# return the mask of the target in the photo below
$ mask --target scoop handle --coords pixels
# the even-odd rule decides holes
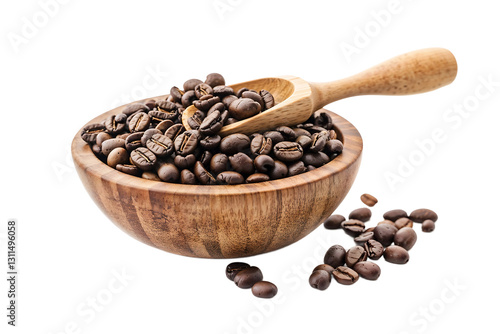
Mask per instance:
[[[397,56],[351,77],[331,82],[321,83],[310,83],[313,94],[314,111],[330,103],[344,98],[362,95],[407,95],[428,92],[449,84],[454,80],[457,74],[457,63],[453,54],[448,50],[441,48],[429,48],[411,52]]]

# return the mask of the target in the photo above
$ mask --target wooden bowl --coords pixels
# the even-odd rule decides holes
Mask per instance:
[[[362,141],[360,134],[350,122],[332,112],[322,109],[332,116],[338,138],[345,144],[343,153],[327,164],[310,172],[287,178],[260,183],[227,186],[219,185],[212,186],[176,184],[146,180],[117,171],[100,161],[80,136],[80,131],[76,134],[72,143],[72,154],[79,177],[93,200],[109,219],[128,234],[144,243],[168,252],[192,257],[207,258],[233,258],[250,256],[268,252],[287,246],[306,236],[323,222],[338,206],[347,194],[355,178],[361,161]],[[109,116],[121,112],[123,106],[100,115],[88,123],[99,123]],[[162,96],[155,99],[166,98]]]

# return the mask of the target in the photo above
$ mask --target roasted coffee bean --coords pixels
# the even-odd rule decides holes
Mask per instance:
[[[150,109],[148,110],[153,110],[157,105],[155,100],[153,99],[149,99],[144,102],[144,104]]]
[[[126,164],[118,164],[116,165],[116,169],[121,172],[123,172],[130,175],[136,176],[140,176],[142,172],[141,171],[141,170],[134,165],[124,163]]]
[[[106,156],[108,156],[111,152],[113,150],[120,147],[125,148],[125,140],[116,138],[112,138],[107,140],[102,143],[101,148],[101,152]]]
[[[311,274],[309,278],[309,282],[310,286],[314,288],[322,291],[327,289],[330,285],[331,281],[331,274],[328,272],[324,270],[316,270]]]
[[[109,154],[107,158],[107,165],[115,169],[118,164],[124,164],[128,162],[129,156],[129,155],[125,148],[121,147],[115,147]]]
[[[325,220],[323,224],[326,229],[340,229],[341,227],[341,223],[345,221],[346,220],[344,216],[337,214],[333,214],[335,215],[332,215]]]
[[[162,181],[167,182],[174,183],[178,181],[180,177],[180,175],[179,171],[175,165],[171,163],[161,163],[157,169],[157,174],[158,176]]]
[[[204,96],[213,94],[213,90],[211,86],[207,84],[203,83],[201,83],[196,86],[194,90],[195,92],[196,97],[199,99]]]
[[[258,172],[265,173],[269,173],[273,168],[274,170],[275,162],[270,156],[266,155],[258,155],[253,161],[255,168]]]
[[[296,142],[300,144],[301,145],[303,149],[308,149],[310,146],[312,142],[312,141],[311,137],[303,135],[297,137]]]
[[[333,155],[337,155],[342,153],[343,149],[343,143],[338,140],[328,140],[325,145],[324,149],[323,150],[326,154]]]
[[[208,169],[210,166],[210,162],[214,154],[209,151],[204,151],[201,155],[199,159],[199,160],[204,166],[204,167]]]
[[[380,277],[381,271],[380,267],[376,264],[372,262],[366,261],[361,261],[363,262],[359,262],[354,265],[353,270],[357,272],[359,275],[361,277],[368,280],[376,280]]]
[[[230,95],[234,95],[234,92],[232,88],[224,85],[220,85],[213,87],[213,94],[214,96],[218,96],[222,99],[225,96]]]
[[[253,295],[260,298],[272,298],[277,295],[278,289],[275,284],[272,283],[267,281],[261,281],[254,284],[251,289]]]
[[[363,261],[365,261],[367,257],[367,253],[363,247],[359,246],[355,246],[346,251],[345,261],[347,266],[352,268],[356,263]]]
[[[354,240],[356,244],[361,246],[365,244],[368,240],[370,240],[374,238],[374,232],[370,231],[367,232],[365,231],[358,236],[354,238]]]
[[[295,142],[283,141],[276,144],[273,149],[275,154],[276,158],[284,162],[291,162],[299,160],[303,155],[303,150],[301,146]]]
[[[382,224],[386,224],[396,227],[395,223],[389,220],[384,220],[382,221],[378,223],[377,222],[377,226]]]
[[[152,124],[155,125],[163,121],[168,119],[167,114],[167,113],[160,111],[156,110],[152,110],[148,112],[148,116],[150,117],[151,121]]]
[[[275,105],[275,101],[273,95],[269,92],[265,90],[261,90],[260,93],[265,105],[265,109],[262,110],[266,110],[271,108]]]
[[[172,140],[168,137],[164,135],[160,134],[155,134],[146,142],[146,147],[154,153],[158,157],[165,157],[172,154],[174,147]],[[163,177],[158,173],[161,179]]]
[[[153,152],[152,152],[148,149],[143,147],[139,147],[131,152],[130,157],[130,161],[136,166],[140,169],[144,171],[148,171],[152,169],[157,160],[156,157]]]
[[[157,103],[157,109],[162,112],[167,113],[173,112],[177,110],[178,108],[179,107],[175,103],[164,100]],[[169,118],[170,120],[170,117]]]
[[[248,98],[260,104],[261,107],[260,110],[265,110],[265,105],[264,101],[261,96],[257,93],[252,91],[246,91],[241,94],[241,98]]]
[[[313,269],[313,272],[319,270],[324,270],[331,274],[334,270],[335,269],[331,266],[327,264],[321,264],[317,266]]]
[[[176,138],[185,131],[185,129],[182,124],[175,124],[167,129],[164,134],[168,137],[173,141],[175,141]]]
[[[86,126],[82,129],[81,136],[81,137],[85,142],[90,143],[94,143],[96,140],[98,134],[102,132],[106,131],[106,129],[105,125],[96,123],[95,124],[91,124]]]
[[[280,126],[276,128],[275,131],[278,131],[283,136],[284,140],[289,141],[295,141],[297,137],[294,131],[290,127],[284,126]]]
[[[363,222],[366,222],[370,220],[372,214],[370,209],[366,208],[358,208],[360,209],[353,210],[349,215],[349,219],[354,219],[359,220]]]
[[[185,156],[194,152],[197,147],[199,138],[198,132],[195,130],[190,130],[184,132],[177,137],[174,142],[175,149],[176,153]]]
[[[311,145],[309,148],[310,151],[315,152],[319,152],[323,150],[328,139],[328,133],[326,131],[322,132],[316,133],[311,136]]]
[[[271,152],[272,148],[272,141],[270,138],[266,138],[262,135],[261,134],[257,134],[252,140],[251,142],[250,149],[253,155],[257,156],[258,155],[267,155]]]
[[[197,184],[196,175],[195,177],[194,173],[187,169],[183,169],[180,174],[181,182],[183,184],[188,184],[193,185]]]
[[[249,98],[240,98],[240,99],[233,101],[228,108],[230,116],[238,120],[246,119],[253,116],[257,114],[262,110],[260,104]]]
[[[272,170],[269,175],[271,178],[272,179],[277,179],[284,178],[288,173],[288,169],[287,165],[280,161],[276,160],[275,161],[275,166]]]
[[[141,147],[142,143],[141,144],[141,139],[144,134],[144,132],[139,132],[131,134],[130,134],[125,141],[125,148],[130,152],[137,148]]]
[[[196,161],[194,168],[194,173],[199,182],[204,185],[213,185],[217,184],[217,181],[215,177],[206,169],[200,161]]]
[[[150,124],[150,118],[147,113],[141,112],[137,112],[131,119],[129,124],[129,128],[131,132],[140,132],[144,131],[148,129]]]
[[[162,134],[161,131],[155,128],[151,128],[147,130],[146,130],[141,137],[141,145],[145,147],[147,146],[147,142],[153,135],[158,134]]]
[[[114,135],[118,134],[124,131],[125,131],[126,126],[125,121],[126,123],[126,119],[120,118],[121,122],[118,121],[115,115],[111,115],[105,120],[104,124],[108,133]]]
[[[422,231],[428,233],[434,231],[435,227],[435,222],[431,220],[427,219],[422,224]]]
[[[337,267],[333,272],[332,275],[337,282],[344,285],[351,285],[357,282],[359,278],[359,276],[357,272],[352,269],[348,267],[347,267],[339,266],[341,267]]]
[[[249,89],[245,87],[242,87],[244,88],[239,89],[237,93],[236,94],[237,97],[240,98],[242,97],[242,93],[245,93],[243,92],[249,91]]]
[[[198,79],[190,79],[183,83],[183,88],[185,92],[189,91],[194,90],[196,86],[203,83],[204,82]]]
[[[193,114],[193,116],[189,117],[187,122],[190,128],[196,130],[197,130],[200,128],[201,124],[203,121],[203,117],[198,113],[199,111],[198,111]]]
[[[289,163],[288,170],[288,176],[292,176],[307,172],[307,169],[303,161],[297,161],[290,164]]]
[[[221,102],[221,100],[219,97],[215,97],[211,95],[205,95],[199,100],[194,100],[193,105],[199,110],[206,112],[215,105]]]
[[[235,133],[237,134],[232,134],[225,137],[221,140],[220,147],[221,152],[225,154],[232,155],[242,151],[248,148],[250,144],[250,140],[248,136],[240,133]]]
[[[331,129],[328,131],[330,140],[338,139],[337,138],[337,134],[335,130]]]
[[[207,116],[216,111],[218,111],[222,114],[225,110],[224,104],[219,102],[210,108],[206,115],[208,115]]]
[[[228,159],[227,155],[226,155],[222,153],[216,153],[212,158],[210,164],[210,169],[214,174],[218,174],[223,172],[227,170],[228,168],[229,159]]]
[[[346,251],[345,250],[341,245],[335,245],[331,247],[330,247],[326,253],[324,257],[324,263],[336,268],[345,264]]]
[[[181,99],[182,106],[185,108],[189,107],[196,99],[196,95],[194,91],[195,90],[189,90],[184,93]]]
[[[145,104],[141,103],[134,103],[127,105],[121,112],[127,116],[129,116],[137,112],[147,112],[150,110],[149,109]]]
[[[409,260],[409,254],[407,250],[402,247],[396,245],[392,245],[392,246],[387,247],[384,252],[384,259],[388,262],[396,264],[404,264],[408,262]]]
[[[252,159],[247,155],[244,153],[239,152],[241,153],[236,153],[235,155],[229,156],[229,160],[230,164],[234,171],[235,171],[244,175],[249,175],[254,173],[254,167]]]
[[[306,130],[302,128],[293,128],[294,133],[295,132],[297,139],[300,136],[305,136],[310,137],[312,136],[311,133]]]
[[[255,183],[269,181],[270,179],[269,175],[261,173],[255,173],[247,177],[246,182],[247,183]]]
[[[328,130],[332,128],[333,126],[333,121],[329,114],[328,114],[324,112],[319,112],[314,119],[314,125],[322,127]]]
[[[238,99],[238,97],[234,95],[228,95],[224,97],[223,97],[221,101],[223,104],[225,108],[225,109],[229,109],[229,105],[233,102]]]
[[[214,111],[216,112],[213,112],[204,119],[200,126],[200,133],[205,136],[211,136],[217,134],[223,126],[224,122],[227,118],[228,113],[225,110],[222,114],[218,111]]]
[[[263,134],[265,138],[269,138],[272,140],[272,144],[274,145],[285,140],[283,135],[280,132],[276,131],[267,131],[263,133]]]
[[[240,288],[246,289],[251,288],[254,284],[263,280],[263,275],[260,269],[256,267],[252,266],[252,267],[241,269],[234,277],[234,281],[236,285]]]
[[[374,232],[374,239],[378,241],[385,247],[387,247],[392,244],[395,235],[398,230],[395,226],[387,224],[381,224],[376,226],[373,232]]]
[[[176,167],[182,170],[183,169],[188,169],[193,167],[196,161],[196,157],[194,154],[190,154],[186,156],[176,155],[174,159],[174,163]]]
[[[416,243],[417,239],[417,235],[413,228],[408,227],[404,227],[399,230],[396,233],[394,237],[394,244],[402,247],[409,251],[414,245]]]
[[[361,196],[361,201],[366,205],[370,207],[372,207],[379,201],[375,197],[369,194],[364,194],[362,195]]]
[[[406,218],[408,217],[407,213],[403,210],[399,209],[394,209],[396,210],[391,210],[385,213],[383,216],[384,219],[389,220],[394,222],[400,218],[404,217]]]
[[[221,74],[217,73],[212,73],[208,75],[207,76],[205,82],[205,83],[213,88],[217,86],[224,86],[225,84],[225,80],[223,76]]]
[[[158,124],[157,124],[155,128],[163,133],[169,128],[174,125],[173,121],[171,120],[166,120],[162,121]]]
[[[219,184],[228,185],[241,184],[245,182],[245,180],[243,176],[239,173],[234,171],[224,171],[217,175],[217,180]]]
[[[406,227],[413,227],[413,221],[408,218],[403,217],[396,220],[394,224],[395,224],[396,228],[400,229]]]
[[[325,153],[321,152],[308,152],[303,154],[302,161],[307,165],[311,165],[315,167],[320,167],[329,162],[330,160],[328,156]]]
[[[364,248],[367,253],[368,258],[372,259],[373,260],[378,260],[383,254],[384,250],[384,246],[379,242],[373,239],[370,240],[369,240],[364,244]]]
[[[216,135],[212,136],[207,136],[200,140],[199,144],[201,147],[202,148],[206,150],[215,150],[219,146],[221,141],[221,137],[219,135]]]
[[[363,233],[369,232],[373,232],[375,228],[376,227],[371,227],[366,229],[365,229]]]
[[[175,86],[170,89],[170,97],[172,97],[175,102],[180,103],[182,98],[182,96],[184,93],[185,92],[181,90],[177,87]]]
[[[119,134],[114,138],[122,139],[126,140],[127,137],[131,135],[132,134],[128,132],[124,132],[124,133]]]
[[[365,227],[365,225],[362,221],[353,219],[351,219],[345,221],[341,223],[341,226],[345,233],[352,237],[356,237],[360,235],[364,231]]]
[[[161,180],[155,172],[148,171],[144,171],[146,172],[143,172],[141,177],[148,180],[155,181],[161,181]]]
[[[109,133],[105,132],[101,132],[96,135],[95,143],[100,147],[101,147],[103,142],[109,139],[112,139],[112,137]]]
[[[438,215],[433,211],[429,209],[417,209],[419,210],[415,210],[410,214],[409,218],[413,221],[419,223],[421,223],[426,220],[431,220],[434,222],[436,222],[438,218]]]

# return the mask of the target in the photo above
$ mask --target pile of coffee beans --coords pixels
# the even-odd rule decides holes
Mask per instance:
[[[329,248],[324,257],[324,263],[314,268],[309,280],[310,285],[315,289],[324,290],[328,288],[333,277],[339,284],[350,285],[358,281],[359,277],[369,280],[377,280],[381,273],[380,267],[375,263],[367,260],[375,261],[383,257],[388,262],[396,264],[406,264],[409,260],[409,251],[415,244],[417,240],[417,235],[413,228],[413,223],[422,223],[422,231],[427,232],[433,232],[438,216],[434,211],[427,209],[414,210],[409,216],[404,210],[397,209],[386,212],[383,216],[384,220],[380,222],[374,227],[366,228],[365,223],[369,221],[372,215],[371,209],[366,208],[359,208],[350,213],[347,221],[344,216],[336,214],[327,218],[324,223],[325,229],[343,229],[345,233],[353,238],[356,245],[347,250],[340,245],[335,245]],[[365,195],[360,198],[374,204],[378,202]]]
[[[229,264],[226,268],[226,277],[235,283],[239,288],[246,289],[251,288],[253,295],[260,298],[273,298],[277,294],[278,290],[276,286],[272,283],[267,281],[263,281],[263,274],[259,268],[242,262],[235,262]]]
[[[147,99],[142,103],[130,103],[119,114],[110,116],[102,122],[85,126],[81,133],[81,138],[88,143],[97,157],[110,166],[122,172],[147,179],[181,184],[224,185],[260,182],[292,176],[320,167],[342,153],[343,145],[337,137],[331,117],[327,113],[317,112],[304,123],[292,127],[282,126],[270,131],[248,135],[238,133],[222,138],[217,134],[223,126],[253,116],[274,106],[274,97],[267,90],[255,91],[244,87],[235,93],[231,87],[225,85],[225,80],[221,74],[211,73],[205,80],[191,79],[185,82],[182,90],[173,86],[166,100]],[[192,104],[198,109],[188,121],[191,130],[186,130],[182,124],[182,113]]]

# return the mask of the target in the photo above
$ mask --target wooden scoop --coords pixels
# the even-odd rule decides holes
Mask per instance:
[[[241,133],[250,134],[261,131],[268,130],[284,125],[289,126],[305,122],[315,111],[332,102],[349,97],[363,95],[406,95],[427,92],[449,84],[455,79],[457,72],[457,63],[452,53],[446,49],[438,48],[430,48],[415,51],[395,57],[356,75],[340,80],[323,83],[310,83],[295,76],[285,76],[273,78],[266,78],[230,85],[235,92],[244,87],[258,91],[264,89],[270,92],[274,97],[276,105],[269,109],[250,118],[225,126],[220,130],[219,135],[224,136],[234,133]],[[182,123],[187,130],[191,129],[187,121],[197,110],[193,105],[183,112]]]

